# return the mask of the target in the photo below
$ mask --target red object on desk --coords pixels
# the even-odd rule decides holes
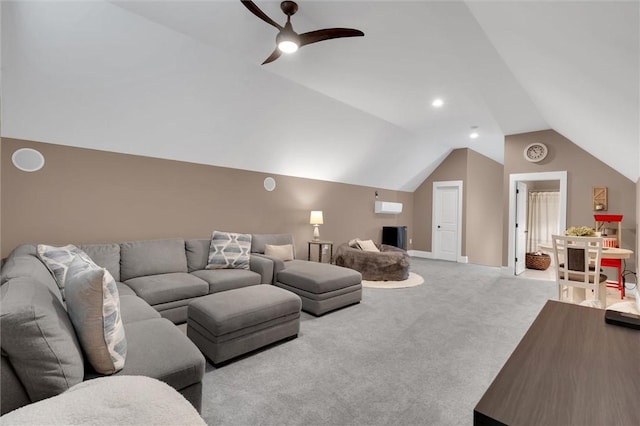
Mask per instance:
[[[607,282],[607,287],[619,289],[621,294],[621,299],[624,299],[625,291],[622,275],[622,259],[601,259],[601,267],[607,267],[616,268],[618,272],[617,275],[617,282],[609,280]],[[616,243],[615,247],[619,248],[621,244],[621,223],[624,215],[604,214],[594,214],[596,231],[598,231],[599,223],[603,226],[605,222],[610,222],[617,223]]]

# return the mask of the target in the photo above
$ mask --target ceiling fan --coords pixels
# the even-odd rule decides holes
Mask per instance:
[[[280,25],[266,15],[253,1],[247,0],[241,0],[245,7],[255,15],[267,23],[277,28],[279,32],[276,37],[276,48],[270,56],[262,63],[263,65],[274,61],[280,57],[282,53],[293,53],[300,47],[317,42],[330,39],[347,37],[364,36],[363,32],[359,30],[346,28],[332,28],[324,29],[298,34],[294,31],[290,21],[292,15],[296,13],[298,9],[298,5],[293,1],[282,1],[280,6],[283,13],[287,15],[287,21],[284,27]]]

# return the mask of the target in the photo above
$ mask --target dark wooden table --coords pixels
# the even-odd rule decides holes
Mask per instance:
[[[474,425],[640,425],[640,331],[608,324],[604,320],[604,310],[585,307],[549,300],[523,338],[474,409]]]

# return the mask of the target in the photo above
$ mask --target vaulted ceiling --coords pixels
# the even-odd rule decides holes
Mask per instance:
[[[239,1],[64,1],[2,2],[2,136],[399,190],[414,190],[453,148],[468,147],[502,163],[504,135],[553,128],[635,182],[640,174],[640,44],[639,40],[640,10],[638,2],[587,1],[583,2],[395,1],[301,1],[292,22],[298,33],[329,27],[351,27],[364,31],[365,37],[335,40],[309,45],[268,65],[259,65],[273,50],[276,30],[251,14]],[[274,20],[285,23],[278,2],[255,0],[259,7]],[[430,102],[440,97],[445,105],[435,109]],[[479,138],[469,139],[471,127],[477,127]]]

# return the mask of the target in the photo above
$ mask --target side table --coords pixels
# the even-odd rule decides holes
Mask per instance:
[[[323,255],[323,248],[325,245],[329,246],[330,254],[329,263],[331,263],[333,258],[333,241],[311,240],[308,243],[308,260],[311,261],[311,245],[318,245],[318,262],[322,263]]]

